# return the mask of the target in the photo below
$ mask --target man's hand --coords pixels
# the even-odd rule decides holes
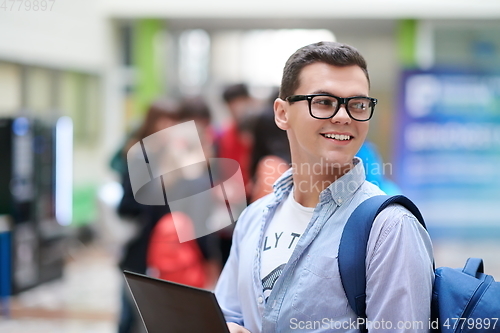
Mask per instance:
[[[246,329],[238,324],[232,323],[228,322],[230,323],[227,323],[228,328],[231,333],[252,333]]]

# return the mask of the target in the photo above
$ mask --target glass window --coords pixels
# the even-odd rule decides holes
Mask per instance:
[[[0,62],[0,116],[9,116],[13,115],[17,113],[21,107],[21,100],[22,96],[21,87],[21,70],[20,66],[13,64]]]

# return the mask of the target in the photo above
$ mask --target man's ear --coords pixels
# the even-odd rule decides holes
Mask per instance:
[[[274,103],[274,107],[275,121],[278,127],[283,130],[287,130],[289,128],[288,119],[289,115],[287,105],[288,107],[288,102],[285,101],[280,98],[277,98]]]

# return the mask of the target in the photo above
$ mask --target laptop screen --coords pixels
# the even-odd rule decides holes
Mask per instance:
[[[170,282],[153,278],[139,274],[126,271],[124,273],[128,285],[148,333],[171,333],[214,332],[229,333],[226,323],[221,310],[213,293],[209,291]]]

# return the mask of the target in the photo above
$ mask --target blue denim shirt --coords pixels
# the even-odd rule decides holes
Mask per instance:
[[[293,173],[291,168],[275,183],[274,192],[251,204],[241,215],[235,228],[231,253],[217,284],[215,293],[227,321],[236,323],[245,327],[253,333],[264,332],[329,332],[333,330],[343,332],[358,332],[357,317],[349,306],[340,279],[337,260],[338,248],[343,228],[352,211],[363,201],[372,196],[384,193],[377,187],[366,181],[363,164],[355,157],[355,167],[320,193],[320,200],[306,229],[300,238],[292,255],[266,302],[264,298],[260,270],[260,266],[264,232],[277,207],[289,194],[293,186]],[[391,205],[379,214],[374,222],[368,243],[366,260],[367,274],[367,316],[369,332],[428,332],[431,295],[434,275],[432,268],[432,247],[429,236],[412,214],[401,206]]]

